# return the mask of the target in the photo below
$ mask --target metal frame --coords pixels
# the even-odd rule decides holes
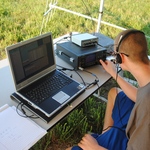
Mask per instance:
[[[76,12],[69,10],[55,5],[57,5],[57,0],[52,0],[50,1],[52,2],[48,3],[49,0],[47,0],[46,7],[43,20],[41,29],[40,33],[41,35],[44,24],[44,20],[46,19],[45,25],[45,27],[49,18],[49,12],[53,12],[54,7],[56,9],[58,9],[69,13],[73,13],[72,14],[80,16],[91,20],[97,22],[97,28],[96,32],[99,32],[100,31],[101,23],[121,30],[126,30],[126,28],[121,27],[114,24],[109,23],[104,21],[102,21],[103,9],[104,4],[104,0],[100,0],[99,13],[99,14],[98,18],[93,18],[89,16]],[[145,38],[150,38],[150,36],[144,35],[147,37]],[[47,17],[47,20],[46,18],[44,17]],[[49,8],[48,6],[49,4]],[[52,14],[51,15],[52,17]]]
[[[44,20],[46,19],[46,21],[45,25],[46,25],[49,18],[49,15],[48,15],[51,11],[51,14],[54,8],[57,9],[73,14],[78,16],[83,17],[87,19],[89,19],[93,21],[97,22],[97,27],[96,32],[99,32],[100,31],[101,23],[109,26],[123,30],[127,30],[124,28],[119,26],[103,21],[102,22],[103,8],[104,4],[104,0],[100,0],[99,13],[99,14],[98,18],[93,18],[89,16],[76,12],[75,12],[71,10],[70,10],[57,6],[57,0],[51,0],[51,2],[49,4],[49,9],[48,6],[48,0],[47,0],[46,9],[45,11],[43,20],[41,29],[40,33],[41,35],[44,24]],[[47,9],[48,7],[48,11]],[[47,16],[47,20],[46,18]]]

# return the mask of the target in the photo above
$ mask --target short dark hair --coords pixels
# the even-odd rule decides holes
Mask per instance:
[[[125,53],[129,55],[129,59],[130,59],[135,62],[139,62],[139,61],[147,64],[148,62],[149,64],[148,55],[148,47],[146,38],[143,32],[139,30],[135,30],[133,29],[134,32],[133,33],[131,28],[130,30],[126,30],[122,32],[116,37],[115,42],[115,43],[119,42],[116,40],[119,40],[121,35],[123,35],[128,34],[128,35],[124,37],[119,46],[118,52],[119,50],[120,54],[121,52]]]

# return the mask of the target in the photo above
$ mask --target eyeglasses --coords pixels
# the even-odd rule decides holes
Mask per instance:
[[[117,45],[111,45],[107,47],[106,46],[107,52],[108,54],[112,56],[116,56],[118,54],[122,54],[128,57],[129,57],[129,55],[123,52],[117,52],[113,51],[115,50]]]
[[[117,52],[113,51],[114,52],[110,55],[115,56],[118,54],[122,54],[128,57],[129,57],[129,55],[125,53],[121,52]]]
[[[125,53],[121,52],[119,52],[119,53],[124,55],[128,57],[129,57],[129,55]]]

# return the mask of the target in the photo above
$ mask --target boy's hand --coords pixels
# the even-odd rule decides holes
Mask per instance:
[[[100,62],[104,69],[114,78],[116,77],[116,67],[114,63],[110,61],[108,61],[108,60],[104,62],[103,60],[100,60]]]

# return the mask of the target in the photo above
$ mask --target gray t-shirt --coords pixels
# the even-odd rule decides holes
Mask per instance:
[[[127,145],[127,150],[150,150],[150,83],[147,84],[147,85],[138,89],[136,102],[132,111],[130,117],[126,130],[127,135],[129,139],[128,146]]]

